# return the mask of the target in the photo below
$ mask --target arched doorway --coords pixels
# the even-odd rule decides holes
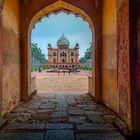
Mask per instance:
[[[31,64],[30,56],[31,58],[30,53],[31,33],[32,27],[33,29],[37,21],[51,13],[63,11],[67,13],[72,13],[83,18],[83,20],[86,20],[89,24],[90,28],[91,26],[92,33],[96,34],[95,28],[95,24],[93,27],[93,22],[86,12],[85,12],[79,8],[73,5],[72,5],[60,0],[61,1],[59,1],[48,6],[43,9],[42,9],[36,13],[35,14],[31,20],[29,25],[28,27],[28,31],[27,42],[21,43],[24,44],[25,44],[26,50],[27,53],[23,55],[25,56],[21,59],[25,59],[23,60],[26,61],[26,65],[25,63],[22,65],[23,69],[27,69],[23,72],[25,72],[26,70],[27,74],[25,79],[25,75],[22,80],[25,83],[21,85],[24,85],[23,90],[21,90],[21,100],[26,100],[30,94],[31,80],[30,75],[30,62]],[[96,88],[96,95],[95,94],[95,90],[93,92],[94,97],[98,100],[99,100],[100,95],[99,97],[98,81],[101,79],[97,77],[100,75],[98,74],[99,72],[98,70],[97,74],[95,68],[93,71],[93,87],[97,87]],[[94,58],[93,58],[94,60],[93,67],[96,68],[98,67],[98,63],[96,62],[100,60],[98,59],[94,59],[99,56],[93,54]],[[96,51],[97,42],[99,44],[97,41],[98,37],[93,36],[93,44]],[[93,49],[93,53],[95,52]],[[99,32],[98,35],[99,37]],[[23,92],[24,89],[24,94]],[[97,66],[95,66],[96,64]],[[98,27],[97,28],[98,30]],[[95,81],[97,82],[94,82]]]
[[[66,59],[67,57],[65,52],[63,52],[60,54],[60,58],[62,63],[66,63]]]

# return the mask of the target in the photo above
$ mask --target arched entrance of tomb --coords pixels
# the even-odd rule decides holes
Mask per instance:
[[[62,52],[60,55],[61,63],[66,63],[67,56],[65,52]]]
[[[30,89],[31,89],[30,67],[31,61],[31,52],[30,48],[31,40],[31,32],[37,22],[42,18],[51,14],[56,13],[62,11],[68,13],[68,14],[71,13],[77,16],[79,16],[83,18],[83,20],[87,21],[92,31],[92,35],[94,32],[93,39],[92,37],[94,47],[93,54],[94,58],[93,59],[93,68],[94,66],[92,81],[92,87],[95,87],[93,92],[93,96],[99,101],[101,97],[100,93],[100,89],[102,88],[98,88],[98,84],[101,79],[99,77],[99,70],[97,72],[96,69],[99,69],[98,67],[102,66],[98,64],[100,64],[98,61],[101,59],[98,59],[98,55],[94,53],[96,49],[97,43],[99,47],[100,46],[100,42],[97,40],[99,40],[100,32],[96,35],[96,29],[97,31],[100,29],[99,24],[96,25],[97,20],[96,18],[98,17],[95,17],[95,21],[92,19],[90,17],[85,11],[71,4],[65,2],[61,0],[58,1],[47,6],[34,13],[29,21],[27,34],[23,34],[24,40],[22,44],[25,47],[21,47],[24,49],[23,52],[27,52],[23,54],[22,61],[24,61],[24,63],[22,65],[22,72],[24,69],[24,73],[22,77],[22,83],[23,87],[20,88],[24,88],[21,91],[21,100],[26,100],[30,94],[31,93]],[[25,37],[26,35],[26,39]],[[96,93],[95,91],[96,89]]]

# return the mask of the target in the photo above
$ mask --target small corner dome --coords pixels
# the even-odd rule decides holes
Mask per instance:
[[[69,41],[64,35],[64,33],[58,41],[57,40],[57,45],[60,46],[69,46]]]
[[[79,46],[79,43],[76,43],[76,46]]]
[[[79,49],[79,43],[76,43],[75,48],[78,49]]]
[[[49,42],[48,47],[49,48],[51,48],[51,44]]]

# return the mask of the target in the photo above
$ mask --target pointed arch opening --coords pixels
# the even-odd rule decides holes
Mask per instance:
[[[31,20],[30,23],[28,30],[28,64],[28,82],[27,86],[28,91],[23,95],[20,95],[24,98],[23,99],[29,98],[27,97],[31,95],[31,78],[30,74],[31,68],[31,36],[31,32],[34,27],[35,28],[36,23],[40,21],[41,21],[41,19],[48,16],[52,14],[57,14],[61,12],[63,12],[67,14],[73,14],[77,17],[80,17],[89,24],[90,29],[91,27],[92,35],[92,40],[93,52],[92,64],[94,68],[92,71],[92,78],[90,86],[91,84],[91,91],[94,97],[96,96],[95,93],[95,61],[95,47],[96,49],[95,42],[95,38],[96,34],[93,21],[91,19],[86,12],[79,8],[75,6],[65,2],[61,0],[58,1],[44,8],[35,14]]]

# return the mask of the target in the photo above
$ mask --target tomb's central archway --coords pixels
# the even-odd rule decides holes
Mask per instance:
[[[61,0],[59,1],[54,3],[48,6],[41,10],[37,13],[36,14],[32,19],[29,26],[28,35],[28,57],[29,55],[28,60],[28,76],[29,74],[28,78],[29,82],[28,80],[28,95],[25,96],[30,96],[31,92],[31,86],[30,82],[31,83],[30,73],[31,67],[30,69],[31,63],[31,46],[30,48],[31,44],[31,32],[33,28],[35,28],[36,23],[40,21],[41,21],[41,19],[50,15],[51,14],[56,14],[62,11],[67,14],[73,14],[78,17],[78,16],[80,17],[89,24],[90,29],[91,27],[92,35],[92,45],[94,46],[93,53],[93,61],[92,61],[94,69],[92,73],[93,73],[94,76],[92,76],[92,84],[91,86],[93,90],[94,88],[94,91],[92,91],[94,96],[95,96],[95,90],[94,86],[95,82],[94,83],[95,79],[95,63],[94,59],[95,55],[94,56],[95,49],[94,51],[95,47],[95,29],[92,21],[86,12],[85,12],[79,8],[70,4],[67,3]]]

